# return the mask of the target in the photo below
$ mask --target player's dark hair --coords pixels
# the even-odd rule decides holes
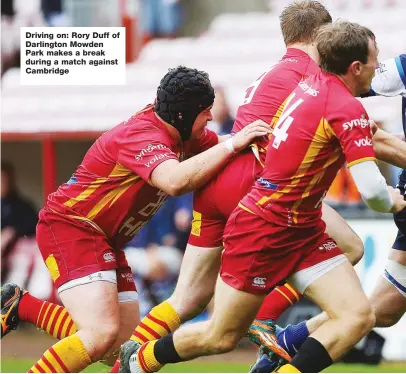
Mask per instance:
[[[364,64],[367,62],[369,54],[369,42],[372,38],[376,46],[375,36],[372,31],[367,28],[356,23],[345,21],[338,21],[333,24],[324,26],[320,29],[316,38],[317,47],[320,58],[320,67],[327,72],[338,75],[346,74],[349,67],[354,61],[359,61]]]
[[[162,79],[158,88],[156,97],[154,110],[162,119],[176,128],[179,132],[183,140],[188,140],[190,136],[195,119],[201,112],[213,104],[214,100],[215,94],[208,75],[206,72],[181,66],[170,70]]]
[[[312,43],[314,40],[319,27],[332,22],[332,17],[328,11],[319,1],[311,0],[306,0],[302,1],[296,1],[285,8],[280,15],[280,24],[284,41],[287,46],[294,43]]]

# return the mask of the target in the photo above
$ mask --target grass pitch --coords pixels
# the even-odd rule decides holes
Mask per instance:
[[[214,362],[203,362],[194,361],[179,364],[166,366],[161,372],[170,373],[247,373],[249,369],[249,364],[244,363]],[[358,364],[336,364],[324,371],[326,372],[333,373],[378,373],[382,372],[387,373],[406,373],[406,363],[384,363],[378,366]],[[6,359],[1,360],[1,373],[23,373],[27,372],[34,362],[33,360],[13,359]],[[109,368],[102,364],[93,364],[83,372],[92,373],[101,373],[108,372]]]

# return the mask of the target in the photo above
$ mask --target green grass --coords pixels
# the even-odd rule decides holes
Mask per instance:
[[[166,366],[161,372],[172,373],[208,373],[212,372],[235,373],[247,373],[249,369],[249,364],[233,363],[209,362],[187,362],[179,364]],[[336,373],[344,372],[361,373],[367,372],[372,373],[387,372],[396,373],[402,373],[406,372],[406,364],[401,363],[397,364],[388,363],[377,366],[372,366],[360,364],[335,364],[325,372]],[[14,373],[24,373],[30,368],[34,361],[26,360],[22,360],[6,359],[1,361],[1,372]],[[108,372],[109,368],[102,364],[94,364],[85,370],[84,372],[93,373],[99,373]]]

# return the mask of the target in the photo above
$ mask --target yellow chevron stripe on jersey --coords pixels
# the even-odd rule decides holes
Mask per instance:
[[[72,198],[63,204],[68,207],[72,207],[79,202],[84,200],[94,193],[97,189],[107,181],[112,178],[120,177],[124,177],[132,173],[130,170],[121,165],[117,163],[111,172],[108,177],[101,177],[96,179],[95,181],[91,182],[89,186],[77,196]]]
[[[285,194],[290,192],[293,188],[297,186],[303,177],[310,168],[318,155],[328,141],[328,138],[325,129],[325,125],[326,121],[323,117],[320,121],[315,134],[311,143],[300,165],[295,174],[292,178],[290,183],[281,190],[272,193],[271,195],[262,197],[257,203],[257,205],[262,205],[266,204],[270,200],[276,200]]]
[[[121,183],[119,186],[112,190],[101,199],[92,209],[86,216],[88,219],[93,220],[102,209],[110,203],[110,207],[133,185],[135,181],[139,179],[140,177],[136,175],[132,175]]]

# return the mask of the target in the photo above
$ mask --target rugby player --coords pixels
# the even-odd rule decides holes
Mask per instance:
[[[406,311],[405,279],[406,275],[404,254],[406,250],[406,246],[404,220],[405,210],[394,215],[394,219],[399,229],[398,234],[389,257],[388,265],[371,298],[376,318],[376,327],[388,327],[396,324]],[[405,121],[406,81],[405,77],[406,65],[406,55],[401,55],[380,64],[375,73],[370,92],[362,97],[379,95],[386,96],[393,96],[402,95],[402,120],[404,132],[396,135],[400,141],[405,141],[406,129]],[[302,322],[296,325],[289,325],[283,329],[278,329],[277,336],[278,342],[292,357],[309,335],[324,323],[328,319],[328,315],[324,312],[319,315],[307,321]],[[399,157],[401,152],[406,156],[406,142],[402,149],[394,137],[389,138],[386,133],[375,127],[374,142],[375,151],[390,162]],[[254,372],[270,372],[277,364],[266,355],[262,355],[250,371]],[[406,173],[404,168],[399,177],[398,187],[403,195],[405,194]],[[384,144],[390,144],[382,154],[380,148]],[[280,309],[283,313],[290,305],[285,309]]]
[[[368,117],[361,103],[354,97],[368,91],[376,68],[378,51],[373,33],[364,27],[348,22],[323,26],[317,37],[317,46],[323,71],[316,74],[300,84],[280,108],[281,115],[270,139],[264,170],[249,194],[245,196],[229,218],[224,235],[225,252],[223,252],[219,278],[216,285],[214,312],[210,321],[185,326],[174,333],[142,345],[135,341],[128,341],[121,348],[121,372],[156,372],[165,364],[189,360],[201,356],[231,351],[245,334],[259,309],[267,292],[286,278],[300,291],[320,305],[332,318],[320,327],[303,345],[290,364],[283,366],[280,371],[318,372],[327,367],[364,336],[374,325],[374,315],[353,268],[347,258],[325,231],[326,226],[321,217],[322,201],[338,170],[347,162],[360,192],[369,207],[380,212],[398,212],[406,207],[406,203],[399,191],[387,186],[375,163],[375,153],[373,148]],[[356,126],[347,125],[356,122]]]
[[[270,125],[258,120],[232,137],[226,136],[220,145],[218,135],[205,129],[207,122],[211,120],[211,109],[214,99],[214,92],[207,73],[181,66],[168,72],[161,80],[154,105],[149,105],[126,121],[105,132],[91,147],[71,179],[48,197],[46,205],[40,212],[36,235],[39,248],[65,308],[38,300],[14,285],[2,288],[2,337],[15,327],[23,316],[52,334],[56,333],[61,340],[51,347],[32,368],[29,372],[80,372],[90,364],[103,358],[109,352],[116,351],[123,342],[130,337],[131,331],[139,322],[138,302],[136,288],[122,248],[149,220],[164,202],[168,195],[181,195],[199,188],[217,173],[234,154],[247,146],[258,136],[267,136],[270,132]],[[198,154],[183,162],[184,158],[194,154]]]
[[[375,152],[380,160],[395,164],[404,169],[399,176],[399,182],[397,186],[404,196],[406,178],[405,165],[406,146],[405,139],[405,103],[406,81],[404,72],[406,71],[406,55],[403,54],[379,64],[372,82],[370,93],[361,96],[366,97],[378,95],[385,96],[402,96],[402,120],[404,133],[396,134],[389,134],[373,125],[373,143]],[[402,225],[405,213],[403,211],[394,215],[394,219],[399,229],[397,237],[392,248],[387,267],[371,298],[374,308],[376,319],[376,327],[389,327],[397,323],[406,311],[405,292],[404,278],[406,273],[404,269],[405,265],[404,254],[405,250],[405,229]],[[309,335],[325,322],[329,318],[325,312],[307,321],[302,322],[296,325],[290,325],[282,329],[277,326],[277,341],[286,352],[293,356]],[[277,358],[269,359],[268,355],[262,355],[253,367],[251,372],[268,372],[275,367],[276,362],[271,362]],[[277,311],[277,317],[299,299],[292,297],[287,302],[279,304],[280,308]],[[391,273],[395,273],[397,278],[393,278]],[[291,295],[285,289],[286,295]],[[266,313],[263,305],[261,309]],[[401,269],[399,275],[397,269]]]
[[[131,339],[142,343],[168,334],[170,330],[161,327],[155,320],[170,325],[172,329],[189,320],[204,310],[212,297],[219,268],[222,249],[222,236],[227,219],[240,200],[248,191],[262,170],[269,139],[260,139],[253,144],[251,149],[241,153],[201,190],[195,191],[192,228],[177,285],[173,295],[168,300],[153,308],[136,329]],[[299,1],[289,6],[281,13],[281,28],[287,51],[278,64],[262,75],[248,87],[244,101],[238,110],[233,131],[238,131],[251,121],[258,118],[274,125],[280,116],[280,108],[288,96],[302,79],[319,71],[317,50],[314,45],[315,29],[331,21],[331,16],[324,6],[317,1]],[[249,337],[256,343],[265,345],[264,349],[274,351],[286,359],[290,358],[276,343],[273,337],[274,327],[273,321],[286,309],[300,298],[300,293],[287,284],[278,287],[267,296],[255,322],[249,330]],[[352,264],[356,264],[363,255],[363,245],[361,240],[332,208],[323,203],[323,219],[327,225],[327,231],[345,253]],[[305,325],[289,328],[291,335],[307,338],[308,332]],[[386,157],[387,149],[383,145],[378,156]],[[402,161],[406,164],[406,154]],[[283,340],[279,340],[279,344],[283,344]]]
[[[395,223],[398,228],[398,233],[392,248],[384,273],[379,280],[371,297],[371,301],[373,305],[375,313],[377,327],[387,327],[392,326],[397,323],[406,311],[406,209],[393,215]],[[389,96],[402,95],[402,114],[403,134],[400,134],[401,139],[405,140],[406,132],[406,53],[381,63],[372,82],[372,94]],[[403,196],[405,196],[406,184],[406,169],[404,169],[399,176],[399,181],[397,186],[400,190]]]

